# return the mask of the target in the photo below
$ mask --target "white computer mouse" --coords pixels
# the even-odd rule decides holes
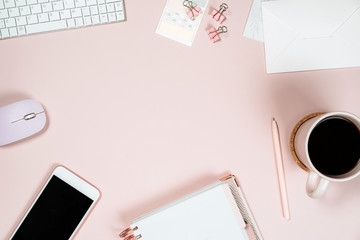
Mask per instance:
[[[24,100],[10,104],[0,108],[0,146],[6,145],[20,140],[28,137],[35,134],[43,129],[46,123],[46,115],[44,110],[41,104],[34,100],[28,99],[30,100]]]

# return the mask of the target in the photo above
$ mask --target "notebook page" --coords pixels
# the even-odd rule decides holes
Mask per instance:
[[[247,21],[243,34],[243,36],[262,42],[264,42],[264,34],[263,25],[262,12],[262,8],[261,3],[267,1],[271,1],[269,0],[253,0],[253,2]]]
[[[170,206],[145,217],[141,218],[132,225],[132,227],[138,226],[138,230],[135,231],[135,235],[141,234],[143,240],[226,240],[224,239],[249,240],[244,230],[245,224],[240,215],[234,199],[231,194],[229,186],[225,183],[221,183],[205,191],[201,191],[197,194],[183,199],[175,204],[170,204]]]

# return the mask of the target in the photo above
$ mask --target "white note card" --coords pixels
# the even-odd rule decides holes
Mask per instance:
[[[261,7],[262,2],[268,1],[270,0],[253,0],[253,2],[247,21],[244,31],[243,36],[262,42],[264,42],[263,17],[262,16],[262,5]]]
[[[194,7],[195,5],[200,6],[201,12],[195,19],[191,20],[187,13],[189,9],[183,5],[184,0],[167,0],[165,7],[156,30],[156,33],[176,41],[184,44],[191,47],[194,40],[200,24],[208,3],[208,0],[192,0]]]
[[[249,240],[245,230],[245,223],[237,206],[228,184],[224,183],[218,183],[214,187],[196,193],[172,204],[163,209],[158,210],[151,214],[143,217],[134,222],[132,227],[138,226],[138,230],[135,231],[135,235],[141,234],[143,240],[209,240],[228,240],[232,239],[241,240]]]

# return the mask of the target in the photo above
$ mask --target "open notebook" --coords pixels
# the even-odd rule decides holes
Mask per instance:
[[[263,240],[237,182],[235,176],[230,175],[218,181],[176,201],[162,207],[142,216],[134,220],[129,228],[125,229],[119,236],[125,240],[133,240],[137,239],[146,240],[243,240]]]

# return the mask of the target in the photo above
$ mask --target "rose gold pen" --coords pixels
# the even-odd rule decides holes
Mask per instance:
[[[280,138],[278,125],[274,117],[272,120],[272,130],[273,140],[275,155],[277,170],[278,179],[282,208],[283,217],[287,220],[290,220],[290,216],[289,205],[288,201],[286,185],[284,169],[283,164],[283,162],[281,150]]]

